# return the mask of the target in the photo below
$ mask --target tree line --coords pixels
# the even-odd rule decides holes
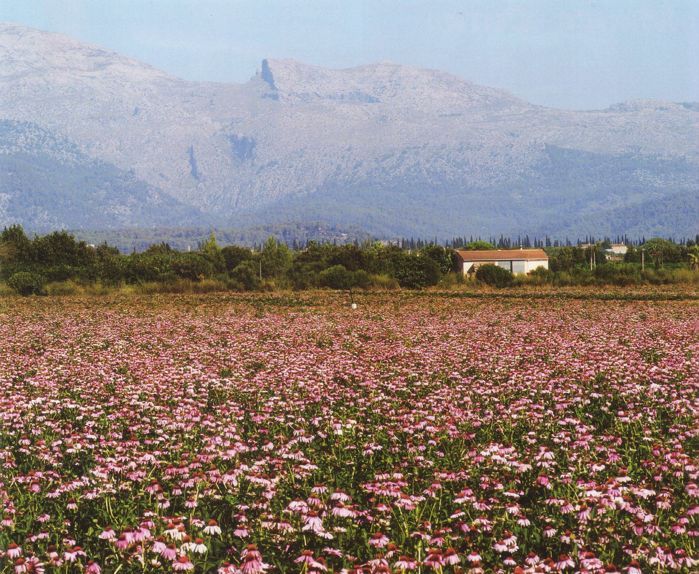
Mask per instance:
[[[356,244],[309,243],[303,248],[293,249],[271,237],[257,249],[234,245],[220,246],[213,234],[193,251],[179,251],[164,243],[154,245],[143,251],[126,254],[107,244],[91,245],[64,231],[29,237],[20,225],[6,227],[0,234],[0,279],[17,292],[24,294],[45,293],[46,286],[69,282],[81,285],[98,283],[105,286],[156,284],[163,285],[210,282],[217,287],[240,291],[279,288],[301,289],[402,288],[417,289],[465,280],[457,271],[456,247],[468,249],[493,249],[494,245],[484,240],[471,240],[447,247],[431,242],[422,242],[416,247],[372,241]],[[583,284],[602,282],[625,284],[652,279],[663,269],[697,269],[699,252],[696,242],[690,240],[681,244],[662,239],[651,239],[639,246],[630,246],[623,263],[607,264],[605,249],[608,245],[604,241],[584,248],[576,246],[548,247],[550,269],[537,271],[526,278],[517,278],[487,269],[476,275],[482,282],[502,286],[529,281],[557,284]],[[647,257],[648,270],[640,269],[641,257]]]

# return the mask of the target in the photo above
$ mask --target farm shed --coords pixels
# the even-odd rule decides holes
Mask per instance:
[[[456,250],[462,274],[474,273],[478,267],[488,264],[496,265],[510,271],[514,274],[526,274],[540,267],[548,269],[548,256],[543,249],[507,249],[503,250]]]

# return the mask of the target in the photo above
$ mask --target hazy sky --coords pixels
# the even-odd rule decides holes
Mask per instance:
[[[290,58],[330,67],[346,67],[380,60],[445,70],[480,84],[503,88],[537,104],[581,109],[598,108],[629,99],[655,98],[679,101],[699,101],[699,0],[338,0],[1,0],[0,19],[65,34],[118,51],[187,79],[243,82],[253,75],[264,57]]]

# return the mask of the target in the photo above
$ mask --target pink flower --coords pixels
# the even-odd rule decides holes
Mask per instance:
[[[409,571],[416,570],[418,565],[416,560],[408,556],[402,555],[394,564],[394,569],[399,570],[405,572]]]
[[[85,553],[80,546],[75,546],[64,552],[63,558],[67,562],[76,562],[78,558],[82,556],[84,557]]]
[[[117,539],[117,536],[115,531],[110,527],[106,527],[100,534],[99,537],[100,539],[105,540],[112,541]]]
[[[176,559],[172,564],[172,568],[177,571],[186,571],[194,569],[194,566],[187,555],[179,555]]]
[[[384,534],[380,532],[376,532],[370,537],[369,541],[369,545],[379,548],[383,548],[389,543],[389,539]]]
[[[444,563],[447,565],[454,565],[459,563],[460,561],[459,557],[455,549],[450,547],[445,551],[444,556]]]
[[[205,534],[210,535],[220,535],[222,531],[220,527],[215,519],[210,519],[207,524],[207,525],[203,530]]]

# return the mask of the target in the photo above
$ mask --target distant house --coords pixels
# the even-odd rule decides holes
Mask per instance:
[[[623,259],[624,255],[626,255],[628,248],[625,244],[611,244],[610,248],[605,250],[606,256],[611,259]]]
[[[508,249],[504,250],[456,250],[462,273],[467,274],[475,273],[479,266],[489,264],[498,266],[510,271],[514,274],[525,274],[541,267],[548,269],[548,256],[543,249]]]
[[[611,244],[611,248],[607,251],[610,251],[615,254],[620,255],[624,255],[627,253],[628,249],[627,245],[623,244]]]

